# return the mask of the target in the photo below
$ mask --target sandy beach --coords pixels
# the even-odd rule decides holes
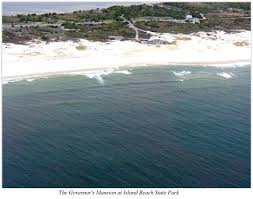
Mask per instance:
[[[251,63],[251,48],[250,31],[243,31],[236,33],[227,33],[223,32],[207,33],[201,32],[188,35],[178,34],[161,34],[169,43],[165,45],[145,44],[133,41],[121,41],[99,42],[94,42],[82,39],[77,42],[70,41],[66,42],[53,42],[47,43],[39,41],[30,42],[25,45],[12,44],[6,43],[2,44],[2,79],[6,81],[36,77],[43,77],[51,75],[68,74],[76,74],[89,71],[114,70],[123,70],[123,68],[130,67],[178,64],[223,66],[242,62]],[[157,38],[153,37],[151,40]]]

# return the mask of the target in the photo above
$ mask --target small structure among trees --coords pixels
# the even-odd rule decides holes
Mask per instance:
[[[198,18],[194,17],[191,15],[186,15],[185,20],[187,22],[195,24],[196,23],[200,23],[200,20]]]

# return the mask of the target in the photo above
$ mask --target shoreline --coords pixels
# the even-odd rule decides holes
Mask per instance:
[[[170,34],[166,33],[162,35],[170,43],[169,45],[145,44],[127,40],[128,41],[94,42],[82,39],[78,42],[69,41],[65,42],[38,43],[32,42],[25,45],[2,43],[2,81],[8,81],[22,79],[44,77],[88,72],[105,70],[119,70],[129,68],[170,65],[177,65],[218,66],[223,67],[227,65],[237,64],[241,62],[251,63],[251,49],[250,30],[237,33],[214,32],[208,33],[201,32],[189,35],[177,34]]]
[[[104,84],[101,76],[107,75],[113,73],[119,73],[127,75],[131,74],[131,70],[138,68],[142,68],[153,67],[162,66],[166,67],[175,66],[187,66],[196,67],[200,66],[211,67],[219,67],[226,68],[235,67],[235,65],[238,67],[243,67],[251,64],[251,62],[246,60],[238,60],[236,61],[228,61],[218,62],[192,63],[169,63],[165,65],[153,65],[131,66],[123,66],[119,68],[100,68],[86,69],[67,71],[61,71],[46,73],[30,74],[22,76],[2,77],[2,85],[7,84],[10,82],[14,82],[21,81],[25,80],[29,82],[33,81],[37,79],[41,79],[60,76],[84,76],[97,79],[102,85]],[[229,77],[224,77],[227,78],[231,78]]]
[[[141,68],[149,67],[164,66],[184,66],[190,66],[194,67],[198,66],[215,67],[235,67],[232,65],[247,65],[251,64],[250,60],[227,60],[229,61],[211,62],[179,62],[169,63],[162,65],[149,65],[129,66],[124,66],[113,68],[99,68],[72,70],[61,71],[49,72],[33,74],[29,74],[20,76],[6,76],[1,78],[4,80],[8,79],[13,80],[18,79],[37,78],[45,78],[50,76],[67,75],[80,75],[84,73],[91,72],[112,70],[117,72],[118,71],[130,69]]]

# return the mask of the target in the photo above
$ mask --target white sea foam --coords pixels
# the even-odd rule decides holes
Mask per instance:
[[[120,71],[116,71],[113,73],[118,73],[127,75],[132,74],[130,71],[126,70],[122,70]]]
[[[35,80],[36,79],[33,79],[29,78],[31,79],[26,79],[26,81],[31,82]]]
[[[10,80],[2,80],[2,85],[4,85],[10,83]]]
[[[83,73],[86,76],[92,79],[97,79],[100,84],[103,85],[104,85],[104,81],[103,76],[104,76],[114,73],[118,73],[128,75],[132,73],[127,70],[120,70],[120,71],[112,69],[107,69],[109,70],[103,70],[91,71]]]
[[[193,72],[189,71],[184,71],[184,70],[180,72],[177,72],[173,71],[173,74],[178,77],[186,77],[184,76],[189,75]]]
[[[103,85],[104,85],[104,79],[101,77],[104,75],[108,75],[112,73],[113,71],[113,69],[109,69],[107,70],[103,70],[93,71],[85,72],[84,75],[92,79],[97,79],[100,84]]]
[[[3,86],[5,84],[17,82],[21,81],[25,81],[24,80],[28,82],[31,82],[37,79],[33,78],[16,78],[14,79],[3,79],[2,82]],[[39,76],[38,78],[40,78]]]
[[[102,70],[98,70],[83,72],[85,71],[69,72],[64,72],[61,74],[68,75],[81,75],[85,76],[89,78],[98,80],[98,82],[102,85],[104,85],[104,81],[103,76],[109,75],[113,73],[128,75],[132,74],[133,73],[127,70],[118,70],[114,69],[110,68],[112,69]],[[28,82],[31,82],[37,79],[45,79],[49,77],[47,76],[42,76],[44,77],[39,77],[31,78],[27,77],[19,78],[12,78],[4,79],[2,80],[2,84],[7,84],[13,82],[21,81],[24,80]],[[133,69],[128,69],[131,70]]]
[[[24,80],[23,78],[17,78],[13,79],[2,79],[2,84],[4,85],[5,84],[12,83]]]
[[[238,62],[234,63],[220,64],[210,64],[205,66],[211,66],[225,68],[229,68],[244,67],[248,66],[252,63],[248,62]]]
[[[2,83],[3,85],[5,84],[17,82],[22,81],[32,82],[38,79],[47,79],[50,77],[46,76],[39,76],[37,77],[32,78],[26,77],[12,78],[2,79]]]
[[[228,79],[233,77],[235,75],[233,73],[229,72],[230,73],[224,72],[220,73],[217,73],[217,75]]]

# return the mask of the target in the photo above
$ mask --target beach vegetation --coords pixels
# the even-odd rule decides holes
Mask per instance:
[[[250,20],[250,2],[245,2],[241,3],[235,2],[227,2],[221,3],[215,2],[211,3],[207,2],[200,3],[188,2],[161,2],[163,3],[151,4],[133,5],[127,6],[117,5],[102,9],[80,10],[69,13],[58,13],[52,12],[40,14],[33,13],[29,14],[19,14],[15,16],[2,16],[3,28],[3,42],[8,42],[17,43],[32,39],[54,40],[73,40],[81,38],[98,41],[106,41],[112,36],[120,36],[124,39],[133,39],[137,36],[135,32],[122,17],[130,21],[137,27],[149,31],[163,33],[182,33],[186,34],[201,31],[205,31],[222,30],[228,32],[238,30],[250,30],[251,25]],[[199,19],[199,23],[184,23],[186,15],[190,15],[195,18]],[[139,38],[148,38],[151,36],[143,32],[139,32]],[[180,23],[176,21],[181,21]]]
[[[87,47],[83,45],[79,45],[79,46],[74,47],[78,50],[82,51],[87,49]]]

